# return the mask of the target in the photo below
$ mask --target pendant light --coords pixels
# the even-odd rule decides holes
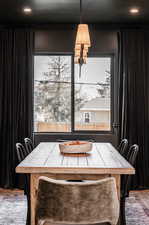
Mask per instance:
[[[82,0],[80,0],[80,24],[78,25],[77,32],[76,40],[75,45],[75,52],[74,63],[79,64],[80,64],[80,68],[82,64],[86,63],[87,56],[88,52],[88,48],[91,46],[90,39],[89,31],[88,26],[87,24],[83,24],[82,21]]]

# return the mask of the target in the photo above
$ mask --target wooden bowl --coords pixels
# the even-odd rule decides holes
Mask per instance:
[[[69,142],[64,142],[59,144],[59,146],[61,153],[84,153],[88,152],[92,150],[92,142],[84,141],[67,141]]]

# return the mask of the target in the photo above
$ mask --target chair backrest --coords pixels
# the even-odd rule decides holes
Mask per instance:
[[[135,166],[135,164],[137,156],[139,150],[139,146],[136,144],[135,144],[131,146],[130,147],[126,156],[126,158],[131,165],[134,166]]]
[[[16,143],[16,149],[18,160],[19,162],[23,161],[28,154],[28,153],[25,148],[21,143]]]
[[[54,180],[46,177],[39,177],[39,183],[37,196],[36,207],[36,225],[39,221],[45,224],[55,223],[66,224],[82,224],[105,223],[109,223],[112,225],[116,225],[118,220],[119,214],[119,204],[115,180],[113,177],[97,181],[77,182],[71,182]]]
[[[27,150],[28,153],[31,153],[34,148],[33,143],[30,138],[26,138],[24,139],[25,145],[25,146]]]
[[[119,154],[120,153],[122,156],[126,157],[127,153],[128,145],[128,140],[127,139],[123,139],[118,147]]]

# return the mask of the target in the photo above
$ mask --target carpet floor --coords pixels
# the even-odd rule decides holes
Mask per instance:
[[[26,198],[22,193],[21,191],[0,191],[0,225],[25,225],[26,215],[27,210],[26,205]],[[149,191],[135,191],[137,192],[132,192],[131,191],[130,196],[127,200],[126,205],[126,217],[127,225],[149,225]]]

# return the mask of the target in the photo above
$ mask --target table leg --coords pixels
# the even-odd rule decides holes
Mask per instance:
[[[120,175],[118,174],[119,175],[115,174],[112,174],[111,177],[114,177],[116,181],[116,185],[117,189],[118,198],[120,201],[120,184],[121,186],[120,181]]]
[[[114,175],[116,174],[112,175],[111,176],[115,178],[116,181],[117,191],[119,201],[120,203],[120,196],[121,192],[120,194],[121,189],[120,191],[121,180],[121,176],[119,175]],[[120,220],[120,215],[119,218],[117,225],[121,225]]]
[[[31,174],[30,179],[30,198],[31,202],[30,200],[31,208],[31,225],[35,225],[35,211],[36,197],[36,187],[37,183],[36,185],[37,181],[36,176],[37,175]]]

